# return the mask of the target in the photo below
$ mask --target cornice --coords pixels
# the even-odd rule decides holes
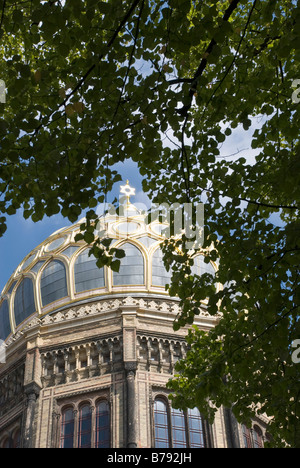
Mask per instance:
[[[45,333],[69,329],[91,323],[97,318],[100,324],[102,320],[105,324],[110,319],[120,318],[125,309],[134,311],[138,319],[142,319],[155,320],[156,323],[163,322],[168,323],[171,325],[180,312],[180,308],[177,302],[170,299],[136,297],[126,296],[122,298],[114,298],[72,307],[40,318],[36,316],[26,324],[23,330],[9,337],[6,343],[7,352],[7,356],[21,343],[35,339]],[[210,328],[214,327],[219,320],[219,316],[210,316],[207,311],[203,308],[200,313],[195,319],[195,324],[199,326]]]

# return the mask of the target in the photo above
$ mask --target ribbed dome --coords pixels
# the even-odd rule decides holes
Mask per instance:
[[[117,273],[106,267],[99,269],[93,256],[88,257],[89,247],[84,241],[75,242],[75,236],[80,230],[81,220],[73,225],[57,231],[31,252],[18,267],[3,290],[0,299],[0,339],[4,340],[21,329],[35,316],[39,317],[82,302],[89,302],[102,296],[124,294],[145,294],[166,295],[165,286],[170,280],[170,272],[167,272],[163,264],[160,244],[164,238],[161,234],[163,225],[156,221],[150,224],[145,224],[145,215],[141,214],[133,205],[128,204],[124,216],[106,216],[99,219],[101,235],[113,239],[112,247],[120,247],[125,251],[126,255],[121,261],[120,271]],[[214,266],[205,264],[200,255],[195,265],[197,275],[206,271],[215,274]]]

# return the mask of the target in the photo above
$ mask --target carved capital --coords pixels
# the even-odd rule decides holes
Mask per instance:
[[[137,363],[136,361],[133,361],[129,362],[125,362],[124,364],[127,377],[134,377],[137,369]]]

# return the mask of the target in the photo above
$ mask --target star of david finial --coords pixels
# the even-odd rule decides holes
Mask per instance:
[[[125,195],[127,198],[127,202],[129,205],[130,196],[136,195],[135,194],[135,188],[134,188],[129,185],[129,181],[127,179],[126,184],[127,185],[121,186],[121,188],[120,193]]]

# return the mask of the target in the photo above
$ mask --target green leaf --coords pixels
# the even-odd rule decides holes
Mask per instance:
[[[117,272],[119,272],[119,270],[121,262],[118,260],[113,261],[110,265],[110,266],[112,270],[112,271]]]
[[[84,239],[87,244],[92,244],[94,242],[95,238],[93,233],[89,232],[85,232],[83,236]]]

